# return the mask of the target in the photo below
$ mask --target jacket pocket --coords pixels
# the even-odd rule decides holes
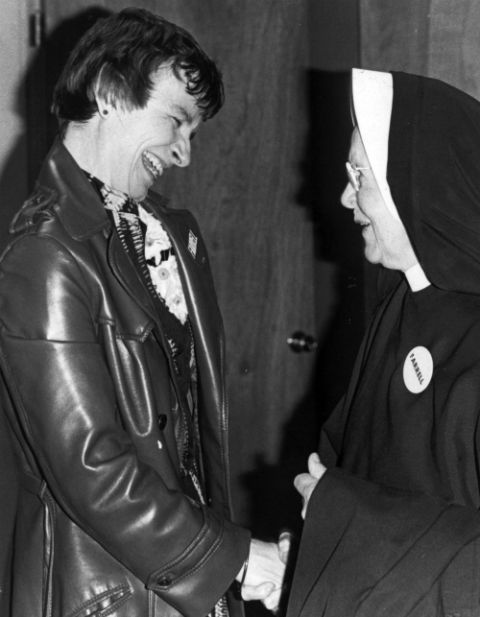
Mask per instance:
[[[114,614],[132,595],[132,591],[128,584],[122,584],[97,595],[69,614],[67,617],[108,617]]]

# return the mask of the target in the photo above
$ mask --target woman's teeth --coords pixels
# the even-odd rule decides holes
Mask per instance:
[[[163,171],[163,167],[161,161],[154,155],[148,151],[144,151],[142,154],[142,159],[145,167],[152,175],[156,179],[161,175]]]

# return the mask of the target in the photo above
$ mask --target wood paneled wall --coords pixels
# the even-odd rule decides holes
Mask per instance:
[[[400,2],[393,0],[359,0],[361,22],[361,53],[362,67],[380,70],[400,70],[442,79],[480,99],[480,38],[478,33],[480,25],[480,4],[475,0],[404,0]]]

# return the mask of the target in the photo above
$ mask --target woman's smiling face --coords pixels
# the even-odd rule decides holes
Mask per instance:
[[[341,196],[341,202],[344,207],[353,210],[354,222],[362,226],[362,234],[365,245],[364,253],[367,260],[372,263],[378,263],[389,269],[405,271],[418,262],[402,222],[393,216],[387,207],[379,189],[358,130],[356,127],[353,132],[347,167],[349,166],[349,180]]]
[[[101,169],[108,168],[101,179],[110,186],[131,196],[136,199],[142,199],[155,181],[172,165],[184,167],[190,163],[190,142],[202,119],[201,114],[194,97],[187,92],[185,82],[177,77],[167,66],[159,69],[154,77],[154,87],[145,108],[127,110],[120,107],[107,107],[109,113],[102,119],[103,141],[107,146],[108,157],[102,162],[98,162]]]

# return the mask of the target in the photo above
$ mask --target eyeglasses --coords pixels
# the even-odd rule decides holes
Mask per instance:
[[[360,189],[360,172],[371,168],[367,167],[358,167],[354,165],[347,161],[345,165],[347,171],[348,179],[350,183],[357,193]]]

